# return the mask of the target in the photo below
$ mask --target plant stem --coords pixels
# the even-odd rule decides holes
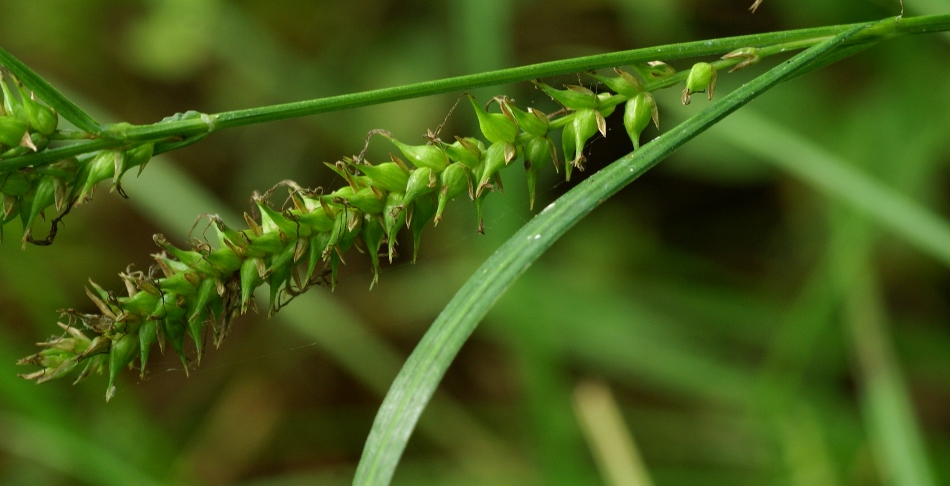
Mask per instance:
[[[848,24],[691,42],[594,55],[430,81],[408,85],[270,106],[224,112],[204,117],[133,126],[111,132],[107,130],[102,133],[103,139],[50,149],[42,152],[0,160],[0,172],[31,166],[38,167],[64,158],[107,148],[114,148],[129,144],[159,141],[171,138],[183,139],[221,129],[237,127],[450,92],[470,90],[476,88],[658,60],[668,60],[719,55],[744,47],[756,47],[770,55],[809,47],[862,24]],[[897,36],[950,30],[950,14],[885,20],[849,39],[846,45],[861,44]],[[22,64],[0,49],[0,62]],[[58,100],[63,97],[50,87],[50,92],[37,92],[46,101],[50,95]],[[716,67],[734,65],[717,61]],[[99,130],[79,127],[94,133]],[[57,104],[57,110],[64,110]]]

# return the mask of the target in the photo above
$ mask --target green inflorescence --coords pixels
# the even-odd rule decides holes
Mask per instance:
[[[104,150],[82,157],[69,157],[41,167],[26,167],[0,173],[0,198],[2,202],[2,216],[0,220],[0,241],[2,241],[4,225],[18,218],[24,228],[22,242],[48,246],[55,237],[58,223],[72,207],[90,198],[95,187],[100,181],[112,179],[114,189],[124,196],[120,181],[123,174],[135,167],[142,168],[152,158],[154,143],[144,143],[121,149]],[[3,102],[0,106],[0,160],[46,150],[53,140],[96,137],[90,133],[58,129],[59,117],[54,109],[43,104],[11,74],[0,71],[0,86]],[[49,234],[45,239],[34,239],[32,229],[37,218],[44,218],[51,207],[59,214],[53,221]]]
[[[544,167],[561,164],[552,133],[562,127],[561,142],[565,175],[569,179],[573,169],[583,170],[585,144],[598,133],[606,137],[606,117],[622,104],[626,131],[636,148],[642,132],[651,120],[658,125],[658,115],[650,84],[676,73],[669,65],[657,62],[635,67],[640,77],[617,69],[617,76],[591,75],[612,92],[597,93],[579,85],[560,90],[536,81],[536,85],[563,107],[552,117],[532,108],[520,109],[507,97],[496,97],[485,107],[469,96],[484,138],[458,137],[449,144],[430,131],[424,145],[407,145],[381,129],[369,133],[388,139],[396,149],[390,161],[371,165],[361,154],[327,165],[344,179],[347,185],[332,192],[304,188],[288,181],[254,198],[253,216],[245,212],[246,229],[232,229],[217,215],[207,215],[208,223],[200,238],[193,237],[186,248],[176,247],[160,234],[153,239],[161,249],[148,272],[128,270],[120,275],[127,293],[121,297],[92,283],[86,292],[100,312],[94,315],[65,309],[64,333],[39,344],[43,350],[18,362],[40,366],[40,370],[21,376],[39,383],[59,378],[79,369],[78,382],[93,373],[108,370],[107,400],[114,394],[116,377],[123,368],[132,366],[137,357],[143,378],[151,349],[157,342],[162,352],[169,344],[188,370],[191,361],[186,353],[186,340],[194,341],[196,363],[201,359],[208,330],[216,347],[228,333],[232,319],[253,307],[253,291],[265,282],[270,288],[269,316],[276,312],[291,299],[314,285],[334,286],[345,252],[355,245],[371,257],[376,284],[382,257],[394,260],[398,232],[404,224],[412,233],[413,260],[418,253],[421,231],[430,221],[439,222],[448,201],[465,193],[474,201],[479,218],[479,232],[483,231],[481,207],[486,195],[501,187],[500,172],[517,161],[526,168],[530,200],[533,207],[537,176]],[[153,153],[151,143],[124,150],[104,150],[83,161],[64,161],[61,175],[43,175],[54,182],[36,184],[34,198],[54,198],[59,209],[65,200],[85,198],[99,181],[112,178],[116,189],[125,170],[143,165]],[[282,186],[289,194],[282,206],[272,204],[271,195]],[[29,208],[25,228],[35,210]]]

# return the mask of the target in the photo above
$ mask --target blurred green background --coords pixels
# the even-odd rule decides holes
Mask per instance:
[[[588,438],[622,455],[620,464],[643,467],[654,484],[950,484],[950,275],[947,264],[834,194],[849,186],[828,164],[856,170],[928,208],[925,216],[947,219],[950,182],[950,36],[930,35],[886,42],[843,62],[780,86],[696,140],[596,211],[561,241],[507,293],[462,351],[412,439],[394,481],[398,484],[597,484],[606,481]],[[124,373],[116,398],[104,403],[104,376],[71,387],[66,379],[38,386],[17,378],[15,362],[56,330],[57,309],[95,310],[82,291],[89,277],[106,288],[120,289],[117,273],[130,264],[147,267],[156,231],[181,243],[199,213],[218,213],[237,225],[251,195],[287,178],[309,187],[342,185],[322,164],[361,151],[366,131],[382,127],[408,142],[441,124],[460,92],[214,133],[208,140],[152,161],[140,179],[127,178],[128,201],[101,187],[94,202],[71,213],[53,246],[19,249],[17,230],[10,226],[0,257],[0,484],[349,484],[377,408],[402,362],[445,303],[486,257],[532,215],[519,170],[505,171],[505,192],[488,198],[485,236],[477,234],[474,208],[461,199],[452,204],[440,226],[425,233],[417,265],[404,257],[384,268],[378,288],[368,291],[372,275],[367,256],[351,252],[336,290],[314,289],[270,320],[255,314],[240,319],[220,350],[211,350],[187,379],[176,356],[155,357],[146,380]],[[1,0],[0,43],[102,120],[147,123],[190,109],[208,113],[359,91],[568,57],[691,40],[879,19],[899,12],[896,0],[766,0],[755,15],[746,12],[751,0],[644,2],[630,0],[270,1],[177,0],[125,1]],[[590,143],[589,174],[632,149],[618,118],[612,116],[609,137]],[[676,89],[657,92],[664,130],[707,105],[703,97],[682,108]],[[480,99],[507,93],[523,106],[556,109],[527,83],[479,90]],[[443,130],[443,139],[478,133],[474,115],[462,104]],[[572,186],[551,171],[539,181],[538,210]],[[722,94],[774,64],[769,60],[739,73],[718,77]],[[905,1],[908,15],[946,13],[950,0]],[[624,422],[620,428],[592,407],[608,388]],[[379,139],[370,147],[369,160],[381,161],[391,149]],[[585,434],[581,424],[592,421],[616,434]]]

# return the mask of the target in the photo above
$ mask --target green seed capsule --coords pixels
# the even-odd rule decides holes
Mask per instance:
[[[467,189],[472,192],[470,176],[467,167],[459,163],[449,165],[440,175],[441,188],[438,195],[438,199],[437,210],[434,219],[436,226],[441,219],[447,201],[463,193]]]
[[[406,215],[404,209],[404,194],[395,192],[388,193],[383,213],[384,225],[385,232],[388,240],[388,257],[391,264],[394,257],[394,248],[396,243],[398,228],[405,223]]]
[[[569,85],[567,90],[558,90],[546,84],[534,81],[534,84],[555,100],[567,108],[573,110],[596,109],[599,105],[599,100],[596,94],[590,90],[581,86]]]
[[[128,332],[117,340],[113,340],[109,353],[109,375],[108,390],[106,396],[107,401],[111,399],[115,392],[114,382],[120,371],[130,364],[139,348],[140,341],[136,333]]]
[[[80,161],[80,165],[77,176],[74,191],[76,197],[81,200],[91,193],[92,189],[100,182],[114,177],[116,167],[121,165],[119,158],[124,157],[123,152],[112,150],[104,150],[99,152],[90,159]]]
[[[365,214],[362,229],[361,235],[365,244],[367,252],[370,256],[374,271],[374,277],[370,287],[371,289],[377,283],[380,270],[379,253],[383,238],[385,237],[385,231],[382,225],[381,218],[377,215]],[[450,170],[448,169],[442,173],[444,174]]]
[[[566,176],[569,181],[573,166],[583,171],[583,162],[586,160],[583,154],[583,150],[588,140],[595,134],[599,132],[606,137],[606,121],[603,115],[599,111],[591,109],[584,110],[579,110],[575,113],[575,117],[571,125],[572,130],[565,129],[562,135],[562,142],[566,158],[571,157],[570,152],[573,152],[573,158],[570,162],[566,161]],[[572,135],[574,139],[569,147],[563,139]],[[569,152],[569,148],[574,149]]]
[[[434,192],[438,184],[438,178],[435,172],[427,168],[419,168],[411,173],[408,180],[403,201],[403,205],[408,205],[414,201],[417,197]]]
[[[186,333],[186,323],[180,318],[169,318],[162,321],[162,334],[169,342],[182,362],[187,377],[189,371],[188,367],[187,358],[184,352],[184,341]]]
[[[6,82],[3,82],[2,76],[0,76],[0,90],[2,90],[3,98],[3,107],[6,115],[14,117],[24,122],[27,122],[27,118],[21,101],[14,97]],[[13,82],[17,82],[14,77]]]
[[[663,79],[675,75],[676,71],[673,67],[661,61],[650,61],[650,62],[634,65],[634,68],[645,80],[652,81]]]
[[[444,151],[439,147],[434,145],[429,145],[413,146],[405,144],[391,137],[387,137],[402,153],[412,164],[419,168],[426,167],[431,169],[437,172],[441,172],[449,163],[448,157]]]
[[[714,67],[710,64],[703,62],[694,64],[688,76],[685,88],[681,100],[684,105],[688,105],[691,100],[691,94],[697,92],[708,91],[708,99],[711,100],[715,89],[716,79],[716,72]]]
[[[513,115],[509,112],[503,103],[500,103],[502,108],[502,113],[488,113],[477,101],[474,96],[469,95],[469,99],[475,111],[479,121],[480,128],[483,134],[492,144],[503,143],[514,143],[518,133],[518,127]]]
[[[19,89],[23,107],[26,118],[32,128],[36,131],[44,135],[50,135],[56,130],[58,123],[58,116],[53,109],[40,103],[34,99],[33,95],[20,84]]]
[[[536,182],[540,171],[552,161],[556,159],[556,151],[553,143],[548,137],[532,137],[525,145],[524,150],[524,154],[526,173],[526,178],[529,194],[529,207],[533,210],[536,192]]]
[[[472,138],[464,138],[456,137],[457,141],[450,145],[444,147],[451,161],[459,163],[473,170],[479,163],[484,147],[482,142]]]
[[[654,97],[648,92],[642,92],[627,101],[624,114],[624,124],[629,137],[633,143],[635,149],[638,149],[640,145],[639,141],[640,135],[652,119],[658,129],[658,110]]]
[[[436,212],[436,202],[433,195],[429,194],[416,198],[413,204],[413,209],[410,224],[413,240],[413,264],[417,259],[421,238],[422,231],[425,227],[433,218]]]
[[[549,118],[543,113],[530,107],[527,111],[522,110],[515,106],[508,104],[506,100],[506,106],[513,115],[519,127],[526,133],[536,136],[544,136],[548,133],[550,126]]]
[[[19,146],[27,131],[28,126],[26,121],[12,116],[4,116],[0,118],[0,144],[10,147],[15,147]]]
[[[56,178],[51,176],[42,176],[36,184],[36,188],[32,198],[29,211],[24,226],[24,242],[31,233],[30,229],[36,217],[48,207],[54,203],[56,191]]]
[[[636,96],[639,92],[643,91],[643,86],[640,80],[631,74],[621,70],[615,67],[615,72],[619,75],[615,77],[602,76],[595,74],[590,75],[604,84],[610,89],[619,94],[629,97]]]
[[[371,185],[385,191],[400,191],[404,190],[408,181],[408,172],[394,162],[389,162],[376,165],[359,165],[355,167],[369,177]]]
[[[760,61],[759,49],[752,47],[743,48],[737,49],[721,57],[728,60],[735,59],[741,59],[743,60],[728,71],[731,73],[745,68],[746,67],[756,64]]]
[[[475,192],[476,196],[480,195],[485,188],[489,187],[494,176],[512,160],[516,154],[511,144],[503,143],[495,143],[489,147],[485,154],[482,170],[479,179]]]
[[[259,258],[248,258],[242,264],[240,270],[241,298],[241,303],[240,310],[241,314],[245,314],[252,297],[253,291],[262,283],[265,270],[265,264],[263,260]]]
[[[151,346],[158,341],[158,327],[159,321],[155,320],[147,320],[142,323],[138,333],[139,337],[140,359],[140,376],[144,378],[146,366],[150,352]]]
[[[14,170],[0,174],[0,192],[7,196],[21,197],[27,194],[32,188],[32,183],[22,171]]]

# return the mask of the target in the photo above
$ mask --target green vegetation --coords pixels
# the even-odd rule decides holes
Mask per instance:
[[[146,393],[168,377],[163,368],[192,373],[190,382],[209,379],[205,350],[239,327],[232,320],[254,308],[254,288],[268,283],[271,317],[294,297],[297,300],[234,352],[253,378],[222,390],[213,415],[223,422],[184,432],[194,451],[145,423],[121,428],[126,439],[104,438],[104,443],[63,422],[65,411],[20,384],[9,383],[12,408],[3,418],[15,435],[5,447],[12,457],[23,454],[25,443],[42,443],[55,452],[49,458],[32,460],[87,482],[228,481],[254,477],[270,482],[325,479],[328,470],[316,467],[300,477],[235,472],[236,465],[271,440],[282,418],[296,440],[306,442],[280,408],[318,390],[307,384],[313,356],[273,326],[284,320],[369,389],[382,395],[389,388],[355,471],[355,482],[575,482],[621,477],[658,482],[847,482],[852,477],[935,485],[943,473],[929,443],[943,436],[922,425],[913,383],[901,369],[885,273],[870,265],[876,223],[929,258],[947,262],[950,230],[939,215],[796,132],[817,125],[811,114],[797,130],[742,108],[738,128],[720,120],[778,85],[878,45],[904,43],[904,35],[948,30],[950,17],[942,14],[720,39],[575,58],[492,72],[473,55],[469,71],[483,73],[240,111],[190,110],[155,124],[102,123],[7,53],[0,141],[4,146],[4,224],[20,219],[24,242],[57,245],[44,251],[71,253],[59,223],[110,207],[89,202],[98,183],[111,180],[115,190],[157,220],[173,222],[165,232],[183,234],[180,215],[195,208],[218,211],[195,224],[177,247],[171,238],[155,235],[162,252],[147,272],[125,267],[126,297],[93,283],[86,291],[94,309],[65,309],[61,332],[20,363],[41,366],[24,376],[42,382],[78,371],[80,380],[96,372],[107,374],[107,400],[118,390]],[[747,208],[720,215],[706,208],[695,216],[648,222],[692,195],[675,191],[655,200],[650,211],[636,204],[604,205],[553,249],[553,259],[525,273],[540,256],[593,209],[708,128],[710,136],[686,145],[668,173],[690,175],[741,192],[747,186],[774,185],[776,174],[756,168],[755,158],[768,161],[845,205],[820,204],[799,194],[776,249],[790,259],[774,269],[734,266],[757,251],[717,248],[719,238],[739,236]],[[546,76],[533,94],[524,86],[469,97],[450,110],[443,124],[397,110],[369,118],[363,151],[327,164],[325,189],[307,189],[273,168],[302,126],[271,121]],[[510,355],[509,390],[520,380],[530,430],[499,426],[457,391],[435,393],[450,365],[465,366],[458,353],[482,319],[512,323],[488,326],[491,347],[472,359],[474,370],[503,366],[490,353]],[[255,154],[255,165],[219,167],[210,173],[230,186],[255,184],[247,230],[232,230],[227,207],[164,162],[148,163],[158,153],[179,156],[225,140]],[[173,76],[156,46],[172,38],[205,46],[236,65],[281,67],[245,51],[229,59],[201,30],[174,32],[159,3],[129,31],[140,72]],[[653,455],[703,415],[745,423],[738,438],[728,436],[740,462],[728,467],[699,455],[676,467]],[[458,1],[458,39],[476,43],[475,17],[488,16],[495,27],[479,29],[503,40],[514,7]],[[422,332],[391,319],[430,321],[453,289],[446,282],[468,280],[427,331],[393,383],[392,376],[403,360],[383,332]],[[208,2],[190,15],[213,34],[253,32],[240,9]],[[457,264],[425,254],[430,235],[446,230],[468,245],[473,227],[489,235],[463,250]],[[622,412],[632,426],[611,439],[587,412],[590,392]],[[255,445],[236,449],[207,470],[200,441],[217,441],[235,427]],[[40,281],[21,278],[13,290],[32,303],[38,321],[49,299],[59,298]],[[665,233],[683,222],[703,227],[708,217],[716,237],[687,243]],[[641,413],[666,415],[661,431],[668,439],[645,443],[636,424]],[[946,124],[933,119],[920,134],[926,149],[914,148],[921,161],[946,143],[939,135]],[[316,124],[340,140],[355,128],[345,123],[355,109]],[[3,258],[4,275],[37,275],[41,264]],[[598,375],[619,395],[578,386],[572,413],[570,384]],[[101,416],[112,424],[128,406],[132,424],[144,410],[123,399]],[[308,353],[270,379],[267,357]],[[549,77],[622,64],[628,69],[554,82]],[[475,201],[477,225],[448,202],[467,193]],[[405,143],[403,129],[412,122],[429,123],[423,142]],[[934,181],[918,167],[887,178],[908,184]],[[143,460],[109,466],[123,455],[122,440],[139,445]],[[573,187],[552,203],[552,164]],[[253,424],[226,421],[237,410],[265,405]],[[99,281],[105,256],[82,257],[82,269]],[[703,110],[673,107],[703,92],[712,103]],[[537,201],[545,208],[526,224],[502,217],[523,213]],[[566,280],[555,273],[531,284],[534,275],[569,262]],[[418,420],[419,437],[428,444],[403,456]],[[753,282],[782,275],[788,284],[762,289]],[[776,100],[783,113],[800,107],[807,98]],[[179,364],[151,352],[152,345],[170,346]],[[691,161],[741,160],[713,171]],[[359,431],[333,433],[342,440],[367,435],[364,413]],[[47,239],[32,236],[41,219],[52,219]],[[709,451],[727,451],[725,436],[709,437]],[[130,388],[123,368],[140,368],[140,383]],[[576,171],[614,161],[579,183]],[[263,138],[246,141],[229,133],[263,130]],[[828,340],[828,324],[841,323],[842,339]],[[850,143],[863,149],[880,141],[857,136]],[[420,252],[420,232],[432,220],[443,223],[428,232]],[[354,283],[380,284],[377,291],[357,293]],[[46,470],[11,461],[13,472]],[[915,346],[942,342],[934,330]],[[485,44],[485,52],[501,54],[506,43]],[[420,265],[382,267],[379,258]],[[593,224],[596,238],[571,236]],[[397,235],[403,225],[410,231],[397,253]],[[454,457],[425,465],[438,450]],[[140,182],[125,174],[149,165]],[[649,135],[663,113],[664,129],[659,136]],[[857,384],[856,393],[841,385],[842,376]],[[300,374],[301,387],[279,377]],[[302,293],[314,284],[336,289]],[[527,448],[513,432],[533,437]],[[681,95],[661,90],[683,84]]]

